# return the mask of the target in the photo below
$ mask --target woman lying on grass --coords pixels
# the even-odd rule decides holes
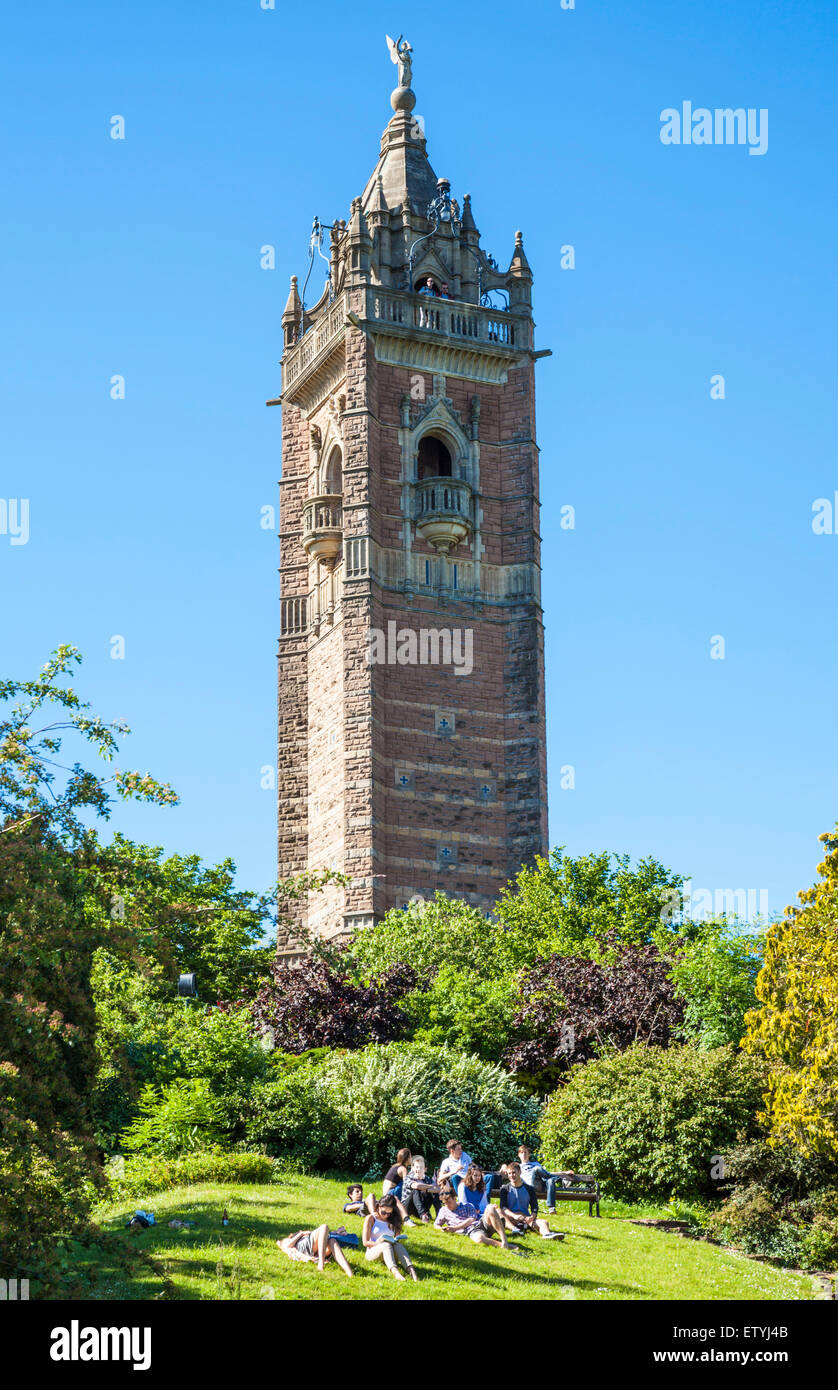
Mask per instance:
[[[365,1248],[367,1261],[381,1259],[395,1279],[404,1280],[404,1269],[414,1281],[418,1281],[418,1275],[407,1251],[399,1238],[401,1234],[403,1221],[397,1200],[393,1194],[387,1194],[379,1200],[376,1215],[369,1214],[363,1223],[362,1242]]]
[[[353,1277],[353,1272],[339,1243],[330,1232],[328,1225],[324,1224],[312,1231],[298,1231],[276,1242],[280,1249],[292,1260],[316,1262],[319,1272],[323,1271],[326,1260],[333,1257],[344,1273],[349,1277]],[[339,1227],[339,1231],[345,1234],[345,1227]]]

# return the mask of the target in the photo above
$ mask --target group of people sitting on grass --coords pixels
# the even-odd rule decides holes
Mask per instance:
[[[535,1183],[541,1180],[546,1185],[548,1214],[555,1212],[556,1184],[568,1185],[578,1176],[572,1172],[549,1173],[522,1143],[517,1157],[490,1173],[475,1163],[456,1139],[447,1143],[448,1154],[432,1178],[428,1178],[425,1158],[403,1147],[383,1179],[381,1197],[364,1193],[361,1182],[349,1183],[343,1213],[364,1218],[360,1240],[368,1261],[381,1260],[395,1279],[419,1278],[405,1245],[404,1226],[415,1226],[414,1215],[421,1223],[430,1223],[447,1233],[464,1235],[477,1245],[489,1245],[521,1255],[526,1252],[509,1244],[509,1236],[523,1236],[532,1231],[549,1240],[564,1240],[564,1234],[551,1230],[548,1221],[540,1215]],[[277,1243],[291,1259],[315,1261],[321,1271],[331,1257],[349,1278],[354,1274],[343,1248],[357,1246],[359,1241],[342,1225],[333,1230],[325,1223],[316,1230],[296,1232]],[[490,1199],[494,1183],[499,1185],[499,1206],[493,1206]]]

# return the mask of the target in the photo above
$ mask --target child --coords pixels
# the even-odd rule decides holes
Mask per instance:
[[[405,1277],[403,1270],[407,1270],[413,1280],[418,1282],[418,1275],[407,1251],[400,1240],[402,1221],[397,1201],[391,1193],[380,1198],[377,1216],[370,1214],[365,1219],[362,1234],[362,1242],[365,1248],[367,1261],[382,1259],[392,1276],[402,1282]]]
[[[323,1272],[326,1260],[333,1258],[347,1277],[353,1277],[353,1271],[349,1265],[338,1241],[332,1237],[328,1227],[325,1223],[313,1231],[298,1231],[276,1242],[280,1249],[293,1260],[305,1262],[317,1262],[318,1272]],[[340,1232],[345,1234],[345,1227],[340,1227]]]
[[[403,1182],[402,1203],[410,1216],[416,1214],[424,1224],[429,1222],[431,1212],[438,1213],[440,1206],[437,1183],[427,1181],[425,1158],[420,1155],[413,1155],[410,1169]]]

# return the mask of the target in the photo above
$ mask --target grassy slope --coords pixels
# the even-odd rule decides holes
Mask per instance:
[[[108,1229],[119,1230],[131,1210],[148,1206],[161,1224],[134,1238],[163,1265],[181,1299],[498,1299],[779,1300],[812,1298],[814,1281],[739,1257],[702,1242],[683,1239],[608,1216],[606,1202],[603,1219],[589,1218],[586,1208],[567,1203],[550,1224],[568,1233],[565,1242],[547,1242],[531,1235],[519,1243],[532,1253],[524,1259],[422,1226],[408,1232],[409,1248],[420,1275],[419,1284],[397,1283],[378,1265],[370,1267],[359,1253],[348,1253],[356,1274],[350,1281],[331,1262],[321,1277],[313,1264],[294,1264],[277,1249],[276,1240],[295,1229],[307,1229],[324,1221],[339,1226],[344,1192],[343,1183],[320,1177],[290,1177],[278,1186],[191,1186],[104,1210],[100,1220]],[[161,1282],[145,1272],[129,1282],[102,1266],[98,1298],[150,1299],[160,1294]],[[192,1231],[170,1230],[166,1223],[176,1217],[196,1221]],[[222,1229],[221,1214],[226,1204],[232,1224]],[[346,1228],[360,1232],[360,1222],[346,1217]]]

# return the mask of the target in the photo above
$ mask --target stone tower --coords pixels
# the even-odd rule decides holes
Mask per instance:
[[[540,577],[538,451],[535,440],[534,359],[531,273],[519,231],[507,271],[482,249],[468,193],[459,205],[429,163],[423,129],[414,117],[410,46],[387,39],[400,76],[377,163],[348,220],[331,225],[327,285],[317,302],[304,308],[295,276],[283,316],[282,397],[282,474],[280,489],[279,775],[279,877],[332,866],[350,876],[350,887],[331,886],[299,910],[308,930],[331,937],[370,924],[388,910],[441,890],[487,911],[504,883],[547,845],[544,673]],[[311,254],[318,250],[324,231],[315,223]],[[294,939],[285,936],[278,950],[294,951]]]

